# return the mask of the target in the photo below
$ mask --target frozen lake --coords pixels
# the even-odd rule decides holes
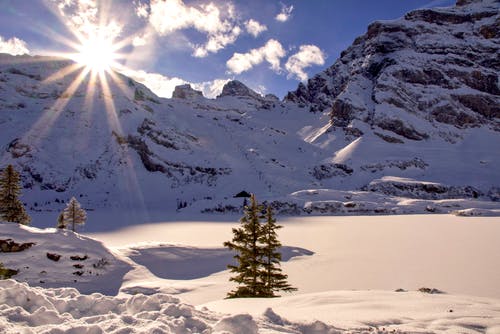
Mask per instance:
[[[394,290],[399,288],[414,290],[424,287],[436,288],[449,293],[500,298],[500,217],[459,217],[451,215],[404,215],[400,216],[378,216],[282,217],[277,221],[285,227],[279,232],[283,245],[298,247],[314,252],[312,256],[295,257],[283,264],[284,271],[289,275],[289,282],[299,288],[298,294],[340,290]],[[158,223],[132,226],[110,232],[89,234],[113,248],[138,243],[163,242],[192,246],[220,248],[223,242],[232,238],[231,228],[237,225],[238,217],[218,216],[206,216],[206,221],[190,221]],[[190,281],[201,287],[185,293],[183,297],[192,303],[199,304],[222,298],[231,286],[227,281],[229,273],[223,272]]]

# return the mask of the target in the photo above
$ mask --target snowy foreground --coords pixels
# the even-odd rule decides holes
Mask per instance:
[[[18,280],[27,281],[30,285],[12,280],[0,280],[0,333],[325,333],[403,332],[420,333],[500,333],[500,242],[500,219],[496,217],[458,217],[450,215],[414,215],[409,216],[345,217],[316,217],[280,219],[284,259],[283,266],[290,282],[300,290],[281,298],[224,300],[225,293],[232,289],[225,266],[232,256],[221,246],[222,242],[229,239],[234,222],[189,221],[136,225],[112,232],[93,234],[92,238],[51,229],[42,230],[0,223],[0,240],[10,238],[18,243],[35,242],[32,247],[21,252],[0,254],[6,268],[19,269]],[[445,292],[437,294],[418,292],[421,287],[435,288]],[[62,255],[58,261],[49,260],[46,253]]]

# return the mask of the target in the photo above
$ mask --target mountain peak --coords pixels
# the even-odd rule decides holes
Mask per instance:
[[[203,97],[203,93],[200,91],[193,89],[190,84],[183,84],[185,85],[180,85],[176,86],[172,95],[172,98],[185,99],[191,99]]]
[[[259,94],[249,88],[244,84],[241,82],[237,80],[234,80],[230,81],[225,84],[221,93],[217,98],[223,97],[226,96],[231,96],[248,97],[260,99],[262,98]]]

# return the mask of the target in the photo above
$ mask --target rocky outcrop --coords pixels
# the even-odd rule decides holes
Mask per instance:
[[[4,240],[0,240],[0,251],[3,252],[20,252],[28,249],[32,247],[32,246],[36,244],[32,242],[24,243],[16,243],[14,240],[10,239],[6,239]]]
[[[216,97],[219,98],[227,96],[244,97],[248,97],[258,99],[262,99],[262,97],[254,91],[249,88],[241,82],[237,80],[233,80],[226,83],[223,87],[221,94]]]
[[[404,197],[408,198],[429,199],[436,200],[441,199],[464,198],[477,198],[485,195],[479,190],[470,186],[450,186],[438,183],[427,182],[423,182],[405,179],[386,179],[382,178],[371,182],[366,186],[362,188],[362,190],[380,193],[387,195]]]
[[[353,123],[364,122],[380,134],[374,126],[411,140],[422,140],[446,131],[443,127],[453,126],[459,129],[470,127],[485,126],[495,129],[500,128],[500,87],[499,83],[500,63],[499,58],[494,56],[500,53],[500,3],[495,0],[458,0],[455,7],[414,10],[398,20],[372,23],[366,33],[356,39],[350,47],[341,53],[341,57],[330,68],[308,80],[306,84],[299,84],[297,90],[288,93],[285,100],[297,103],[313,112],[328,112],[333,126],[344,130]],[[429,126],[421,122],[414,122],[415,117],[425,120]]]
[[[273,94],[268,94],[265,96],[260,95],[239,81],[235,80],[226,83],[223,88],[221,94],[217,96],[217,100],[226,97],[234,97],[240,99],[244,99],[248,105],[256,106],[254,108],[260,109],[269,110],[276,107],[280,102],[278,98]]]
[[[182,85],[176,86],[172,95],[172,98],[185,99],[194,99],[198,98],[203,97],[203,93],[200,91],[193,89],[190,84],[186,84]]]
[[[330,164],[324,164],[316,166],[312,169],[311,174],[314,177],[318,180],[328,179],[336,176],[345,177],[350,175],[353,173],[353,169],[345,164],[332,163]]]
[[[138,154],[145,169],[150,172],[160,172],[172,180],[172,187],[177,187],[192,183],[204,184],[210,186],[215,185],[218,177],[231,174],[231,168],[217,168],[211,167],[193,166],[180,162],[169,161],[153,152],[145,141],[141,137],[129,135],[126,139],[126,144]]]

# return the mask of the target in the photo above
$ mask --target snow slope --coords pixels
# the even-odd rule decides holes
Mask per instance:
[[[36,228],[23,226],[13,223],[2,223],[0,227],[0,239],[4,240],[9,239],[19,244],[26,243],[35,243],[32,247],[20,252],[2,252],[1,262],[8,268],[20,271],[15,277],[17,280],[45,287],[59,287],[72,286],[84,293],[100,292],[106,294],[117,294],[124,276],[133,267],[125,261],[116,257],[111,251],[100,242],[72,232],[64,230],[49,229],[41,230]],[[60,256],[57,260],[49,258],[49,254]]]

